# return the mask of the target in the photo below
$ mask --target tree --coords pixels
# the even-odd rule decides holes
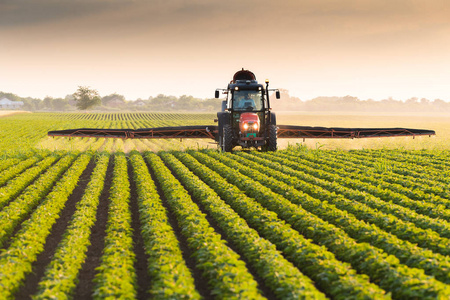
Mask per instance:
[[[52,110],[53,108],[53,103],[54,99],[52,97],[46,96],[48,97],[44,98],[43,103],[45,108],[49,110]]]
[[[177,102],[179,110],[180,109],[189,109],[193,110],[198,109],[198,108],[200,105],[199,100],[194,98],[193,96],[182,95],[178,100]]]
[[[116,101],[120,101],[124,103],[126,102],[125,97],[122,95],[115,93],[110,95],[102,97],[101,100],[102,104],[104,105],[108,105],[108,102],[115,100]]]
[[[86,110],[94,106],[102,104],[101,103],[101,99],[97,91],[92,89],[88,87],[79,86],[77,91],[73,95],[76,102],[76,105],[79,110]]]
[[[53,108],[54,110],[63,111],[64,111],[70,108],[69,103],[70,102],[66,99],[60,98],[55,98],[57,99],[53,99],[53,104],[52,102]]]

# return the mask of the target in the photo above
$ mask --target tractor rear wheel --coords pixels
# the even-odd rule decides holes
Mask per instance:
[[[223,126],[223,132],[222,151],[227,152],[231,152],[232,148],[233,148],[232,139],[233,135],[232,134],[232,130],[231,125],[227,124]]]
[[[266,151],[276,151],[277,149],[277,129],[276,125],[269,125],[268,131],[269,137],[269,138],[267,141],[266,147]]]

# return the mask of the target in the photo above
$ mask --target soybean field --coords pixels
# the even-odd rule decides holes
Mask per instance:
[[[46,131],[82,127],[130,128],[209,123],[214,115],[129,113],[117,114],[42,114],[11,115],[0,119],[0,299],[193,299],[450,299],[450,158],[448,150],[365,149],[348,151],[338,150],[310,149],[300,144],[290,145],[276,152],[240,151],[221,153],[206,140],[191,145],[177,140],[157,142],[81,138],[66,141],[62,138],[46,138]]]

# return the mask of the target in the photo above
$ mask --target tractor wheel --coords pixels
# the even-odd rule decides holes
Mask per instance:
[[[233,135],[232,134],[232,130],[231,125],[227,125],[229,124],[223,126],[223,132],[222,151],[227,152],[231,152],[232,148],[233,148],[232,139]]]
[[[266,151],[276,151],[277,149],[277,129],[276,125],[270,125],[269,128],[269,138],[266,145]]]

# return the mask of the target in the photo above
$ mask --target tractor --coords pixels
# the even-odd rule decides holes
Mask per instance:
[[[266,151],[276,151],[277,147],[277,132],[276,115],[271,110],[269,96],[269,91],[275,91],[276,98],[280,99],[280,94],[279,90],[268,90],[269,81],[266,79],[265,86],[257,82],[254,73],[248,70],[242,69],[234,74],[233,79],[228,85],[227,89],[216,89],[215,94],[215,98],[220,98],[220,91],[227,95],[227,99],[222,102],[222,111],[217,113],[218,133],[215,138],[221,149],[226,152],[230,152],[235,146],[240,146],[243,148],[259,148]]]

